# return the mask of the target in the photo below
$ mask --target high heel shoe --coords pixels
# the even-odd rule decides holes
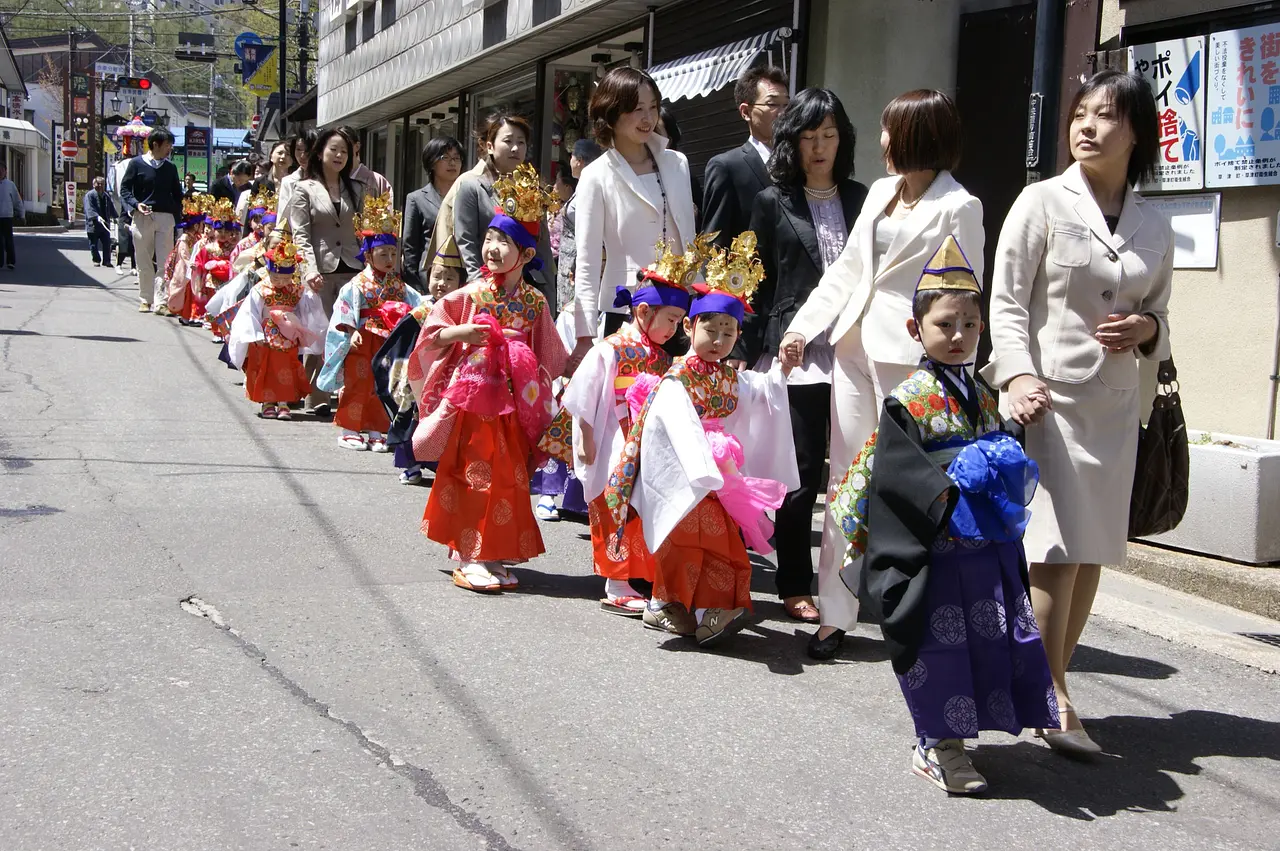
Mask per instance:
[[[1066,730],[1042,729],[1037,729],[1036,735],[1043,740],[1052,749],[1071,756],[1092,756],[1102,753],[1102,749],[1088,734],[1081,726],[1080,728]],[[1059,706],[1060,715],[1076,714],[1074,708]]]

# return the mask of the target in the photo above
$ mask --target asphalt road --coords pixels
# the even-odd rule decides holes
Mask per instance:
[[[772,595],[770,568],[757,569],[755,624],[718,653],[702,652],[599,611],[584,525],[544,524],[548,554],[521,570],[522,591],[490,599],[453,588],[443,551],[417,532],[428,489],[398,486],[389,457],[341,450],[330,424],[259,421],[206,333],[135,311],[134,278],[91,267],[82,234],[18,237],[19,269],[0,276],[0,849],[875,849],[966,848],[1255,849],[1280,847],[1280,684],[1275,675],[1214,650],[1215,617],[1187,621],[1157,592],[1142,604],[1159,637],[1128,625],[1117,600],[1091,622],[1075,662],[1075,700],[1106,756],[1086,764],[1056,756],[1029,736],[985,735],[973,758],[992,784],[985,799],[949,798],[909,772],[912,730],[876,632],[865,624],[837,662],[813,665],[803,654],[807,631],[786,620]]]

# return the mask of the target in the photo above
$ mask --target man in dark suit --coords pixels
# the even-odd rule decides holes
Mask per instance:
[[[749,138],[744,144],[711,158],[705,169],[702,213],[704,231],[718,232],[716,243],[727,249],[735,237],[748,228],[755,196],[772,184],[766,165],[772,149],[774,123],[789,104],[789,80],[781,69],[771,66],[758,66],[745,70],[735,83],[734,93],[740,117],[748,124]],[[746,364],[733,357],[728,364],[740,368]]]
[[[749,139],[742,145],[713,157],[706,166],[704,178],[703,218],[705,231],[719,231],[716,243],[728,248],[734,237],[748,228],[755,195],[772,184],[766,166],[772,148],[774,123],[789,103],[788,78],[779,68],[768,66],[759,66],[746,70],[735,83],[734,91],[739,113],[749,127]]]
[[[228,199],[234,207],[238,201],[241,193],[248,189],[250,183],[254,176],[255,168],[248,160],[240,160],[231,169],[228,174],[214,182],[210,192],[214,198]]]
[[[90,243],[93,266],[98,267],[105,263],[111,266],[111,244],[110,227],[117,217],[115,207],[106,191],[106,180],[100,176],[93,180],[92,190],[85,194],[83,203],[86,231]]]

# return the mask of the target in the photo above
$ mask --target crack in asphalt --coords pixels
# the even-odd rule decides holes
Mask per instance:
[[[208,620],[225,635],[248,657],[258,663],[275,683],[322,719],[334,723],[353,737],[360,747],[372,755],[380,766],[407,780],[412,786],[414,795],[430,806],[446,813],[464,830],[484,840],[486,847],[495,851],[520,851],[495,829],[484,823],[477,814],[452,801],[444,785],[431,771],[399,758],[386,746],[370,738],[356,722],[334,715],[331,706],[314,696],[269,660],[264,652],[230,625],[216,608],[198,597],[190,596],[180,601],[180,607],[188,613]]]
[[[11,357],[11,343],[21,335],[6,335],[3,345],[0,349],[0,361],[3,361],[6,371],[22,378],[30,389],[45,399],[45,404],[36,414],[36,419],[43,418],[55,405],[55,397],[38,384],[33,374],[14,368]],[[63,289],[59,287],[54,289],[51,296],[29,316],[13,330],[23,331],[57,300]],[[39,438],[46,438],[59,424],[53,423]]]

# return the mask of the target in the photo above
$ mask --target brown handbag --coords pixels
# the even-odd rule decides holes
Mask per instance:
[[[1132,489],[1129,519],[1129,538],[1145,537],[1169,531],[1175,528],[1184,516],[1188,504],[1189,486],[1189,446],[1185,420],[1178,391],[1176,366],[1171,358],[1161,362],[1158,371],[1159,386],[1147,424],[1140,427],[1136,466]]]

